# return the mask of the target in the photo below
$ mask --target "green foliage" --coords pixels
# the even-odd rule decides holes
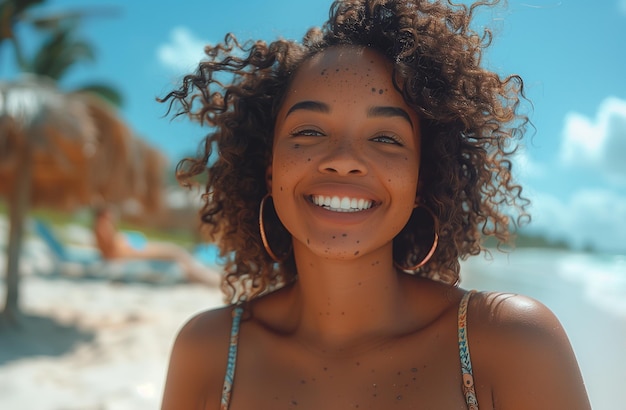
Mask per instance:
[[[81,87],[74,91],[79,92],[86,92],[91,93],[100,97],[117,107],[121,107],[123,103],[123,97],[121,93],[114,88],[105,84],[90,84]]]
[[[20,43],[14,32],[14,26],[23,19],[25,13],[33,7],[44,3],[44,0],[2,0],[0,3],[0,48],[7,41],[12,44],[16,59],[19,67],[23,67],[25,63]]]
[[[170,229],[161,229],[131,222],[132,221],[121,220],[118,227],[121,230],[140,231],[150,240],[169,242],[177,244],[184,247],[190,248],[198,242],[192,229],[185,227]],[[91,230],[92,216],[88,209],[83,209],[76,212],[66,212],[50,208],[41,207],[32,210],[29,214],[30,217],[36,218],[45,222],[51,226],[61,227],[73,224],[82,226]],[[8,217],[8,211],[6,203],[0,200],[0,217]]]
[[[21,70],[33,74],[50,78],[57,82],[67,75],[71,68],[82,62],[93,62],[96,58],[96,54],[91,43],[77,36],[77,30],[86,16],[95,15],[111,14],[112,9],[97,9],[92,7],[87,10],[77,10],[51,14],[40,14],[35,16],[32,12],[36,7],[43,4],[46,0],[0,0],[0,48],[7,41],[12,45],[17,63]],[[44,36],[41,44],[32,57],[25,56],[22,49],[20,40],[16,34],[15,25],[30,25],[41,32]],[[91,84],[81,87],[79,91],[92,92],[118,107],[122,104],[123,99],[121,93],[111,86],[104,84]]]
[[[56,81],[60,80],[68,71],[73,66],[77,63],[83,61],[95,61],[95,54],[93,48],[88,42],[75,38],[75,29],[74,25],[68,25],[53,31],[45,40],[35,54],[31,61],[26,63],[26,71],[42,76],[46,76]]]
[[[544,236],[522,232],[517,232],[513,239],[511,245],[504,245],[504,249],[521,248],[534,248],[557,249],[565,250],[571,248],[564,240],[551,240]],[[482,245],[488,248],[494,248],[498,247],[497,240],[492,237],[487,237]]]

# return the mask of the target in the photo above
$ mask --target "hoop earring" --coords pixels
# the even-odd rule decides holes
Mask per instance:
[[[291,249],[280,259],[272,250],[269,244],[265,229],[264,219],[263,215],[264,215],[265,202],[272,195],[268,192],[262,199],[260,203],[259,210],[259,228],[262,242],[265,249],[267,253],[274,262],[279,263],[284,262],[290,254]]]
[[[433,221],[433,228],[434,232],[432,245],[425,257],[421,261],[414,265],[408,267],[402,266],[394,260],[394,266],[398,269],[407,272],[414,272],[423,266],[431,259],[435,252],[437,248],[439,240],[439,223],[438,219],[432,210],[425,205],[418,204],[416,209],[421,207],[423,209],[432,217]]]

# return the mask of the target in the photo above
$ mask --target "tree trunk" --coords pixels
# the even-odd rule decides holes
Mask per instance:
[[[20,159],[17,163],[15,181],[12,194],[9,198],[9,233],[7,251],[6,288],[6,297],[4,309],[2,313],[4,320],[10,324],[17,325],[19,320],[20,309],[19,308],[19,265],[23,238],[24,226],[24,221],[28,212],[30,197],[32,173],[32,147],[25,145],[20,153]]]

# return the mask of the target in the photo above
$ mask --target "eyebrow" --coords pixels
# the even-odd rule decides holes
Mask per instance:
[[[369,117],[400,117],[406,120],[410,124],[412,128],[415,127],[408,113],[403,109],[398,107],[390,106],[376,106],[369,109],[367,115]]]
[[[300,110],[305,110],[323,113],[330,113],[330,108],[327,104],[320,102],[316,101],[312,101],[306,100],[308,101],[302,101],[295,104],[290,108],[286,114],[288,116],[295,111]]]
[[[367,117],[399,117],[405,119],[414,129],[414,125],[408,113],[402,108],[391,106],[375,106],[368,109]],[[290,108],[286,114],[286,117],[292,113],[299,110],[305,110],[323,113],[330,113],[331,110],[328,104],[322,102],[306,100],[307,101],[302,101],[295,104]]]

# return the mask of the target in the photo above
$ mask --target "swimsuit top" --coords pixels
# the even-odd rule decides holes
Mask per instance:
[[[467,309],[469,298],[474,291],[470,291],[464,295],[459,305],[458,316],[458,335],[459,351],[463,385],[462,387],[468,410],[479,410],[478,404],[474,387],[474,382],[469,347],[467,340]],[[228,410],[229,408],[236,364],[239,331],[240,323],[243,311],[243,306],[236,306],[233,311],[233,319],[231,332],[227,368],[223,388],[220,410]]]

